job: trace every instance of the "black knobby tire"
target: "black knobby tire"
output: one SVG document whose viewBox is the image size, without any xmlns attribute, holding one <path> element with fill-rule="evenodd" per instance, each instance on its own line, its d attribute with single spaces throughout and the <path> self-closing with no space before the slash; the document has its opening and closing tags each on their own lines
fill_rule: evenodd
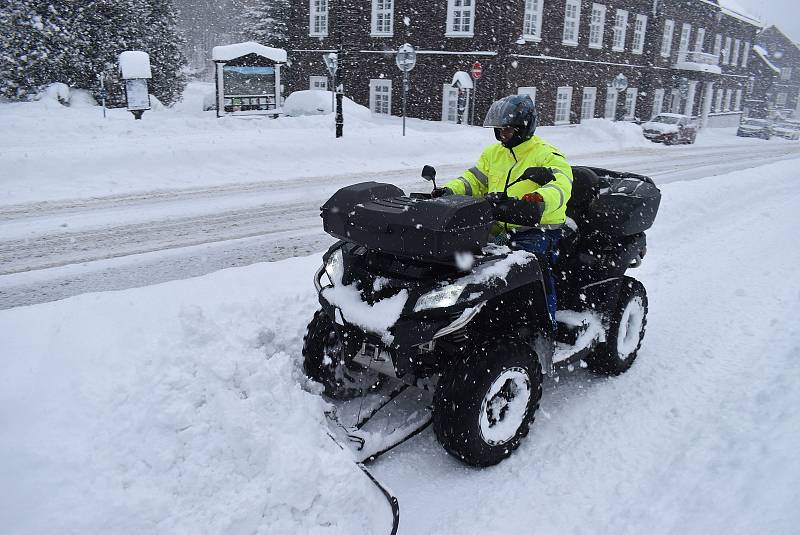
<svg viewBox="0 0 800 535">
<path fill-rule="evenodd" d="M 491 466 L 505 459 L 518 447 L 521 440 L 527 435 L 540 401 L 542 389 L 542 372 L 537 356 L 528 344 L 516 339 L 489 339 L 479 344 L 469 357 L 453 364 L 440 378 L 434 398 L 433 425 L 438 440 L 447 451 L 467 464 L 475 466 Z M 499 388 L 494 395 L 490 394 Z"/>
<path fill-rule="evenodd" d="M 589 369 L 597 373 L 609 375 L 618 375 L 628 370 L 636 358 L 646 331 L 648 301 L 645 288 L 638 280 L 626 276 L 623 280 L 622 286 L 617 304 L 610 316 L 609 328 L 605 342 L 599 345 L 591 355 L 586 359 Z"/>
<path fill-rule="evenodd" d="M 328 315 L 319 309 L 315 314 L 307 329 L 302 350 L 303 360 L 303 370 L 309 378 L 323 385 L 325 394 L 335 399 L 351 399 L 364 394 L 369 390 L 378 386 L 380 378 L 377 373 L 353 363 L 346 366 L 334 324 Z"/>
</svg>

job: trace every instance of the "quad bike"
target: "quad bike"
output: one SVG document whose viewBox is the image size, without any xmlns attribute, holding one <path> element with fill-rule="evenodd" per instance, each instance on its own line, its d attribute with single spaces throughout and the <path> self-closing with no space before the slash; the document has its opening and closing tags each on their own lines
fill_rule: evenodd
<svg viewBox="0 0 800 535">
<path fill-rule="evenodd" d="M 340 189 L 321 208 L 325 231 L 340 240 L 328 249 L 314 278 L 321 306 L 309 325 L 303 348 L 305 373 L 321 384 L 333 405 L 328 415 L 340 442 L 348 442 L 359 461 L 370 460 L 421 431 L 432 421 L 436 438 L 448 452 L 471 466 L 492 466 L 510 455 L 528 433 L 541 397 L 543 375 L 555 375 L 557 368 L 579 363 L 600 374 L 618 375 L 633 364 L 645 333 L 647 298 L 643 284 L 625 273 L 641 263 L 646 251 L 645 231 L 653 224 L 660 201 L 660 191 L 648 177 L 596 168 L 574 167 L 573 192 L 567 207 L 568 222 L 560 244 L 560 258 L 555 272 L 559 308 L 555 330 L 549 313 L 542 267 L 534 254 L 491 243 L 494 199 L 404 193 L 396 186 L 369 181 Z M 422 176 L 434 181 L 435 171 L 428 165 Z"/>
</svg>

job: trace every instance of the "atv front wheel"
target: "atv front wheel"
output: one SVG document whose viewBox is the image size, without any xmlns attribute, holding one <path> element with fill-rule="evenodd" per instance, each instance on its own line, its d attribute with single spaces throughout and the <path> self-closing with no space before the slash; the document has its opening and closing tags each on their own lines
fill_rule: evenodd
<svg viewBox="0 0 800 535">
<path fill-rule="evenodd" d="M 475 466 L 491 466 L 508 457 L 519 445 L 521 439 L 527 435 L 540 399 L 542 390 L 542 372 L 537 356 L 527 344 L 517 339 L 489 339 L 478 347 L 470 357 L 455 364 L 440 377 L 434 399 L 433 425 L 437 438 L 446 450 L 467 464 Z"/>
<path fill-rule="evenodd" d="M 633 363 L 636 357 L 645 333 L 648 302 L 645 288 L 639 281 L 631 277 L 624 277 L 617 305 L 611 316 L 606 342 L 600 344 L 597 348 L 586 360 L 589 368 L 595 372 L 610 375 L 618 375 L 628 370 Z"/>
<path fill-rule="evenodd" d="M 336 332 L 333 321 L 320 309 L 315 314 L 307 329 L 302 352 L 304 358 L 303 367 L 305 374 L 313 380 L 323 385 L 325 394 L 335 399 L 345 400 L 364 395 L 368 390 L 376 388 L 380 382 L 380 374 L 354 363 L 346 364 L 343 346 Z"/>
</svg>

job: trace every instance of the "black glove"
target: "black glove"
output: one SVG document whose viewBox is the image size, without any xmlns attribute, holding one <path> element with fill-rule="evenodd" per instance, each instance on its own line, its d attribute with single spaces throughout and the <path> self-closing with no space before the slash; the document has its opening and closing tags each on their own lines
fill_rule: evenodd
<svg viewBox="0 0 800 535">
<path fill-rule="evenodd" d="M 502 192 L 488 194 L 486 197 L 492 206 L 492 214 L 495 220 L 502 222 L 527 226 L 533 226 L 539 223 L 544 210 L 544 203 L 540 202 L 534 202 L 517 199 L 512 197 L 508 197 Z"/>
<path fill-rule="evenodd" d="M 439 197 L 453 195 L 454 193 L 452 190 L 446 187 L 442 187 L 444 188 L 434 188 L 431 194 L 432 199 L 433 198 L 437 198 Z"/>
<path fill-rule="evenodd" d="M 520 178 L 533 181 L 542 186 L 556 179 L 550 168 L 544 167 L 530 167 L 525 170 Z"/>
</svg>

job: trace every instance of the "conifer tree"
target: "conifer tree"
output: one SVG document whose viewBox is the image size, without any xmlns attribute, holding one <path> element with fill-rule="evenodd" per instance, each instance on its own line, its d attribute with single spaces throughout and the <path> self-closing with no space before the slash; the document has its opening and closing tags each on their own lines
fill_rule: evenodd
<svg viewBox="0 0 800 535">
<path fill-rule="evenodd" d="M 245 32 L 248 38 L 261 44 L 272 47 L 285 49 L 289 44 L 288 29 L 288 24 L 291 9 L 289 0 L 256 0 L 245 21 L 246 25 Z"/>
<path fill-rule="evenodd" d="M 146 20 L 146 29 L 147 43 L 143 50 L 149 53 L 153 77 L 150 83 L 150 92 L 166 105 L 170 105 L 179 99 L 186 84 L 186 77 L 182 70 L 186 64 L 186 59 L 183 52 L 185 45 L 183 37 L 177 29 L 175 8 L 171 0 L 146 0 L 148 5 L 148 14 Z"/>
</svg>

